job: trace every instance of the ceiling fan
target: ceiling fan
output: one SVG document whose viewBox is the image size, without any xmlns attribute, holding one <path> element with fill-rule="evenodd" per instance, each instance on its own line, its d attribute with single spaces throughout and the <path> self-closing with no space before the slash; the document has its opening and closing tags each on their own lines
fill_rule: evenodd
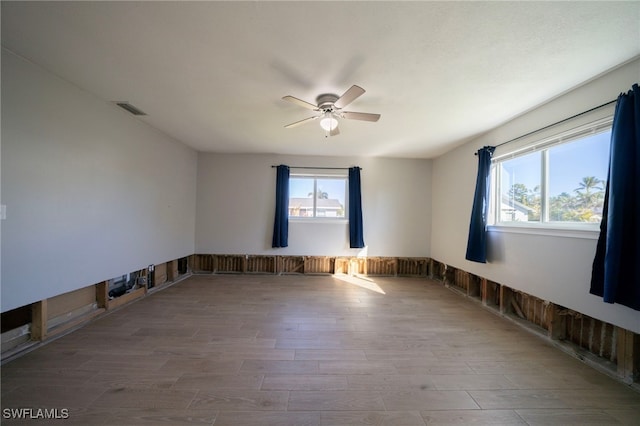
<svg viewBox="0 0 640 426">
<path fill-rule="evenodd" d="M 283 126 L 286 128 L 294 127 L 315 120 L 320 119 L 320 126 L 326 131 L 329 136 L 334 136 L 339 134 L 338 123 L 338 118 L 351 119 L 374 122 L 379 120 L 380 114 L 344 111 L 342 109 L 366 92 L 366 91 L 357 85 L 353 85 L 340 97 L 334 94 L 321 94 L 316 99 L 316 105 L 302 100 L 292 96 L 285 96 L 281 99 L 288 101 L 305 108 L 318 112 L 320 114 Z"/>
</svg>

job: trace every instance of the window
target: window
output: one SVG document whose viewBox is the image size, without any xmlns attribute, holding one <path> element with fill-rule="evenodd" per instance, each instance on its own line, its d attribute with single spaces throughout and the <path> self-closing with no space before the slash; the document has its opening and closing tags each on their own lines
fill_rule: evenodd
<svg viewBox="0 0 640 426">
<path fill-rule="evenodd" d="M 599 224 L 602 218 L 605 185 L 608 171 L 609 147 L 611 132 L 611 119 L 607 119 L 535 144 L 518 152 L 495 157 L 492 172 L 496 189 L 493 203 L 495 222 L 500 224 L 513 225 L 520 223 L 533 224 L 585 226 Z"/>
<path fill-rule="evenodd" d="M 289 182 L 289 204 L 288 209 L 290 218 L 315 218 L 346 219 L 346 196 L 348 189 L 348 176 L 342 176 L 294 175 L 291 175 Z"/>
</svg>

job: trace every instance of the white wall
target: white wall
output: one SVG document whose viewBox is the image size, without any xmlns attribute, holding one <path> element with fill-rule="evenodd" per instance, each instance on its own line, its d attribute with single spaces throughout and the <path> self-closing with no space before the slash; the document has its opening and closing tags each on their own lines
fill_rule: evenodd
<svg viewBox="0 0 640 426">
<path fill-rule="evenodd" d="M 195 201 L 197 153 L 153 129 L 111 103 L 103 101 L 2 49 L 2 203 L 7 205 L 7 217 L 2 226 L 2 269 L 1 282 L 2 312 L 95 283 L 154 264 L 188 255 L 194 252 Z"/>
<path fill-rule="evenodd" d="M 429 256 L 431 232 L 431 160 L 368 158 L 308 157 L 269 155 L 213 154 L 200 153 L 198 164 L 197 217 L 196 222 L 196 253 L 352 256 L 358 255 L 423 257 Z M 350 249 L 347 223 L 313 223 L 289 221 L 289 247 L 272 249 L 271 244 L 274 220 L 276 171 L 270 166 L 279 164 L 294 166 L 327 167 L 348 167 L 357 165 L 361 167 L 362 197 L 365 249 Z"/>
<path fill-rule="evenodd" d="M 432 258 L 497 282 L 578 311 L 590 316 L 636 332 L 640 332 L 640 313 L 624 306 L 603 303 L 601 298 L 589 294 L 591 267 L 595 253 L 597 233 L 565 236 L 537 235 L 495 231 L 489 233 L 489 263 L 485 265 L 466 261 L 465 254 L 471 207 L 477 169 L 477 157 L 473 154 L 482 146 L 499 144 L 617 98 L 619 93 L 628 91 L 640 76 L 640 59 L 627 64 L 503 125 L 496 129 L 434 160 L 433 169 Z M 503 152 L 531 141 L 613 113 L 612 106 L 582 117 L 574 123 L 562 125 L 500 148 Z M 496 150 L 496 156 L 502 151 Z"/>
</svg>

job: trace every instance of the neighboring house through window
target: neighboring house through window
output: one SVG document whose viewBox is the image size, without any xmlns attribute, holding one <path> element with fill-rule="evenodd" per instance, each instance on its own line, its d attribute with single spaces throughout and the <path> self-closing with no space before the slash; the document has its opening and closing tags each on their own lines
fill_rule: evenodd
<svg viewBox="0 0 640 426">
<path fill-rule="evenodd" d="M 346 205 L 348 186 L 348 177 L 341 175 L 329 175 L 291 174 L 289 182 L 289 204 L 288 209 L 290 218 L 322 218 L 347 219 L 347 210 Z"/>
</svg>

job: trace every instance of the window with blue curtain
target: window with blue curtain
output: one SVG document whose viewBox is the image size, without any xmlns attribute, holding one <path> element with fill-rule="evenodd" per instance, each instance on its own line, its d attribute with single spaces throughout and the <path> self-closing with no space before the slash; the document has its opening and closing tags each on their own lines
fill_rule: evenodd
<svg viewBox="0 0 640 426">
<path fill-rule="evenodd" d="M 289 182 L 290 170 L 288 166 L 284 165 L 279 165 L 277 168 L 276 185 L 276 196 L 275 211 L 274 228 L 272 242 L 272 248 L 288 247 L 288 214 L 289 192 Z"/>
<path fill-rule="evenodd" d="M 466 254 L 465 258 L 468 260 L 481 263 L 486 263 L 487 259 L 487 217 L 488 213 L 489 197 L 491 158 L 496 147 L 486 146 L 477 151 L 478 161 L 478 168 L 475 191 L 471 216 Z"/>
<path fill-rule="evenodd" d="M 349 170 L 349 226 L 350 248 L 364 248 L 365 246 L 363 235 L 362 202 L 361 204 L 361 188 L 360 167 L 351 167 Z"/>
<path fill-rule="evenodd" d="M 640 311 L 640 88 L 635 83 L 629 92 L 618 97 L 612 126 L 608 177 L 606 185 L 603 213 L 595 257 L 593 263 L 590 293 L 603 297 L 604 302 L 621 304 Z"/>
</svg>

